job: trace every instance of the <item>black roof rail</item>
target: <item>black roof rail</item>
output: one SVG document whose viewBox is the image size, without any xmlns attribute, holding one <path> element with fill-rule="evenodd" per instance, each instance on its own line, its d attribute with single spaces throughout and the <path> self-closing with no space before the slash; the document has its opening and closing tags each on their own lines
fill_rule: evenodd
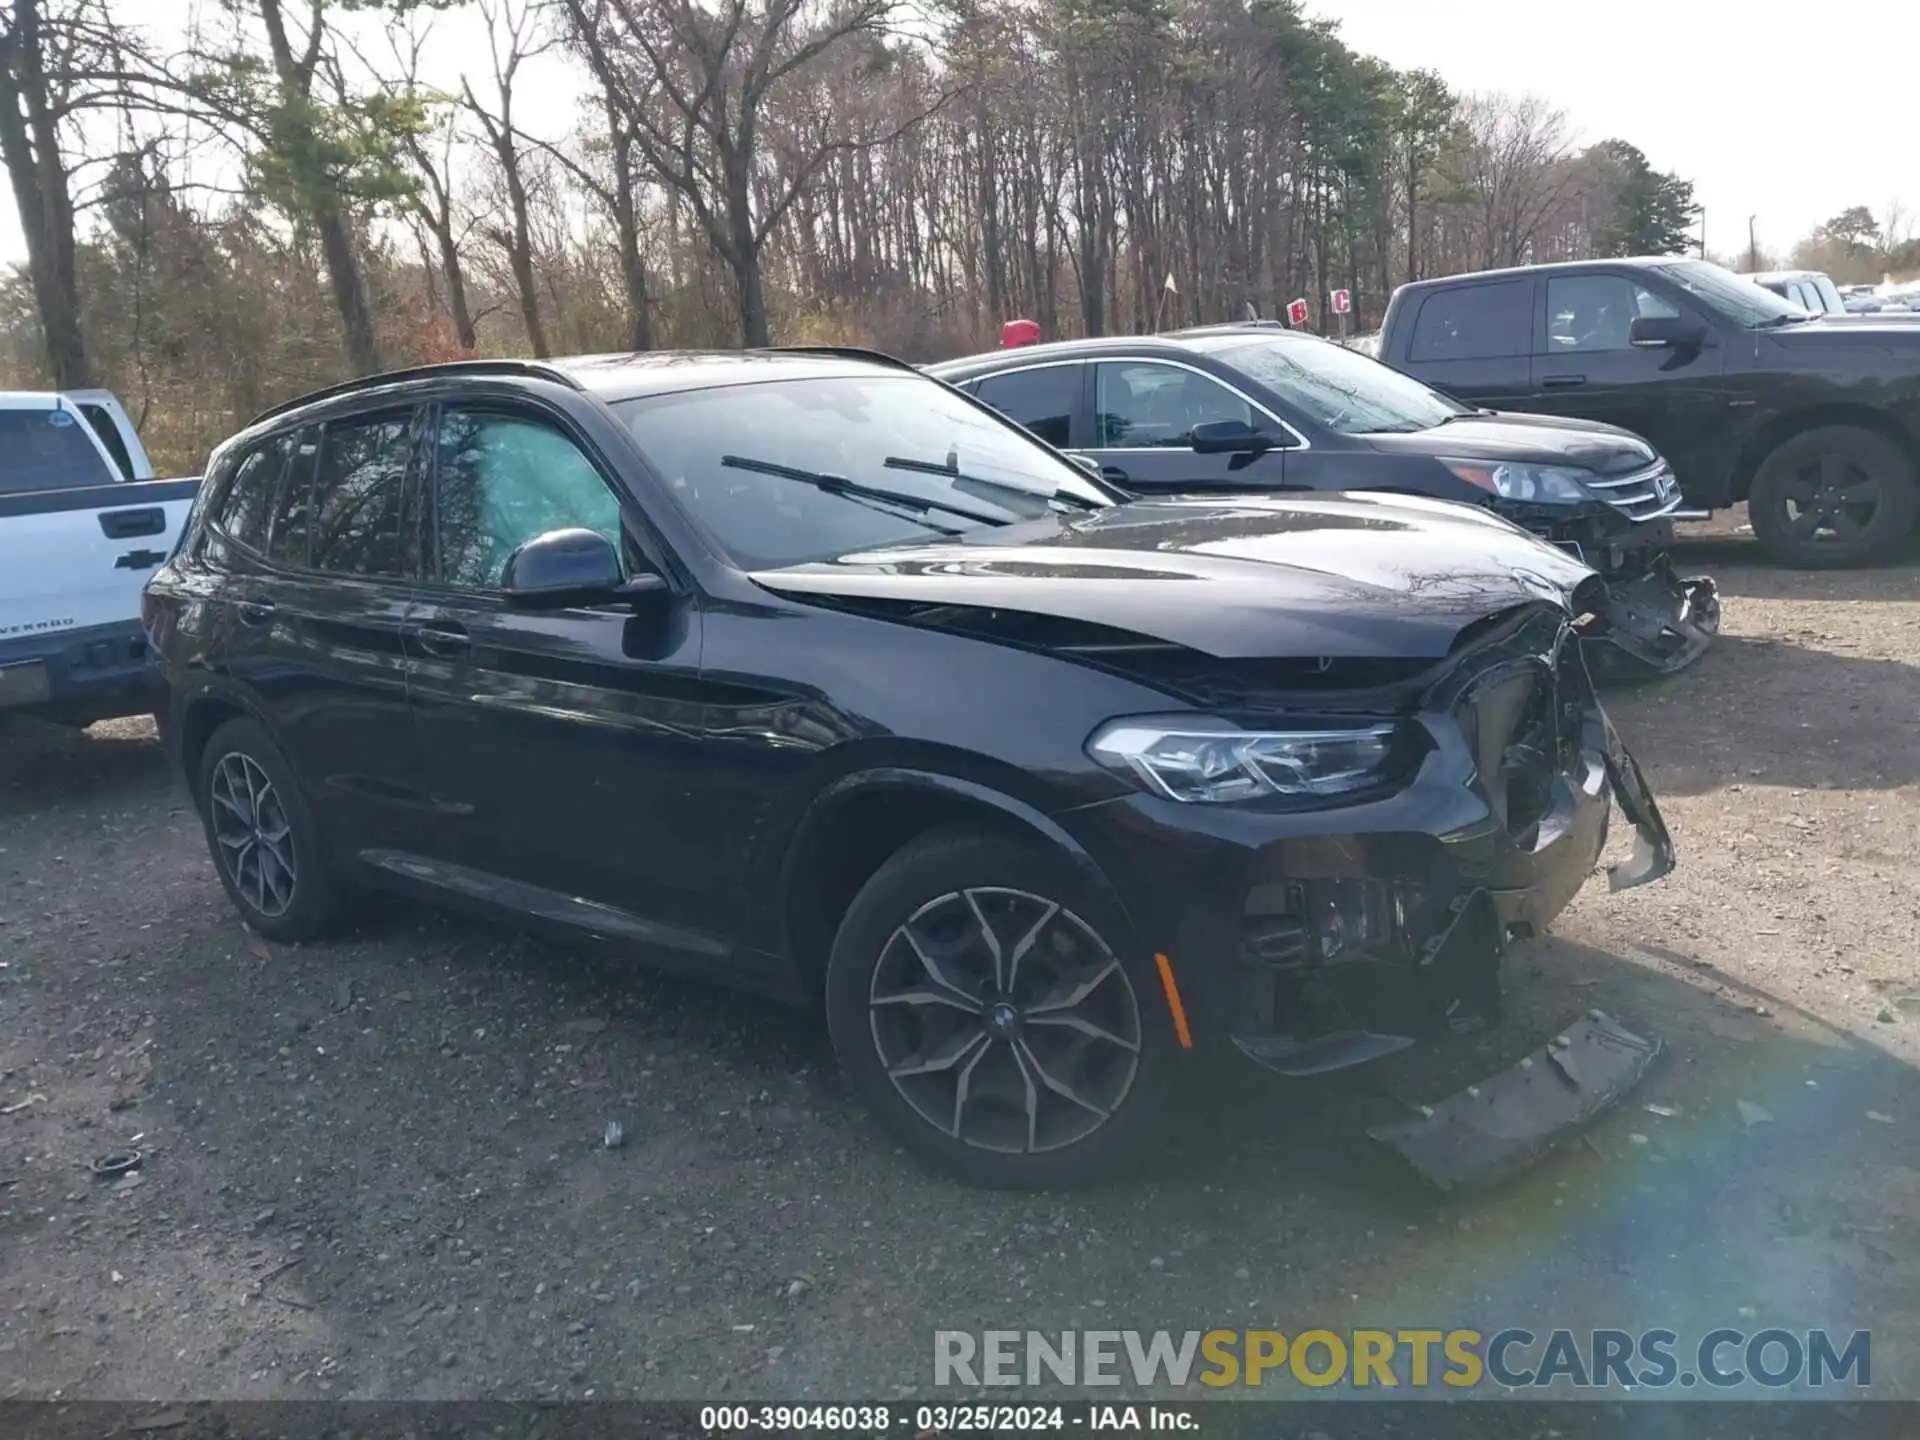
<svg viewBox="0 0 1920 1440">
<path fill-rule="evenodd" d="M 474 359 L 408 367 L 355 378 L 300 395 L 262 411 L 249 422 L 249 426 L 313 403 L 388 384 L 442 377 L 473 376 L 515 376 L 548 380 L 578 390 L 584 388 L 572 374 L 560 367 L 547 362 L 505 358 L 501 359 Z"/>
<path fill-rule="evenodd" d="M 786 354 L 808 354 L 865 360 L 895 368 L 918 372 L 918 367 L 910 362 L 883 351 L 864 347 L 840 345 L 789 345 L 761 347 L 765 353 Z"/>
</svg>

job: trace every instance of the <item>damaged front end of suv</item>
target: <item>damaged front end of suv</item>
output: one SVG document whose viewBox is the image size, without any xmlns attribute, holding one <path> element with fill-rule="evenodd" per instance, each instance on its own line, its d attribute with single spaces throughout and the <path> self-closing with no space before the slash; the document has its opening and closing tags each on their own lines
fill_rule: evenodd
<svg viewBox="0 0 1920 1440">
<path fill-rule="evenodd" d="M 1393 752 L 1380 796 L 1337 807 L 1291 806 L 1284 839 L 1271 839 L 1239 812 L 1218 806 L 1188 823 L 1208 834 L 1173 882 L 1191 898 L 1169 925 L 1168 951 L 1209 977 L 1200 1024 L 1227 1038 L 1242 1055 L 1284 1076 L 1310 1076 L 1368 1063 L 1412 1046 L 1475 1032 L 1502 1019 L 1501 968 L 1510 944 L 1542 934 L 1584 884 L 1608 838 L 1610 799 L 1634 830 L 1632 855 L 1609 869 L 1610 888 L 1622 890 L 1663 878 L 1675 866 L 1674 846 L 1644 779 L 1597 698 L 1571 611 L 1540 603 L 1483 622 L 1440 663 L 1381 684 L 1378 665 L 1325 664 L 1274 694 L 1268 680 L 1235 690 L 1228 665 L 1188 693 L 1212 706 L 1251 707 L 1246 726 L 1323 731 L 1366 715 Z M 1656 1058 L 1660 1046 L 1593 1012 L 1511 1069 L 1373 1132 L 1441 1188 L 1483 1185 L 1514 1171 L 1633 1087 Z"/>
<path fill-rule="evenodd" d="M 1321 1075 L 1482 1028 L 1501 1019 L 1501 965 L 1510 945 L 1543 933 L 1591 876 L 1605 849 L 1614 804 L 1635 832 L 1634 854 L 1609 872 L 1615 890 L 1649 883 L 1672 871 L 1675 849 L 1649 789 L 1595 693 L 1578 624 L 1606 594 L 1592 570 L 1483 511 L 1407 497 L 1346 496 L 1148 501 L 1059 520 L 1028 535 L 873 553 L 756 577 L 766 587 L 929 631 L 1068 661 L 1086 681 L 1062 679 L 1028 704 L 1054 722 L 1097 672 L 1117 685 L 1082 747 L 1098 771 L 1070 783 L 1076 797 L 1050 815 L 1118 894 L 1179 1018 L 1183 1047 L 1241 1056 L 1283 1076 Z M 1517 1167 L 1634 1085 L 1659 1050 L 1605 1017 L 1586 1016 L 1523 1066 L 1376 1132 L 1439 1186 L 1483 1183 Z"/>
</svg>

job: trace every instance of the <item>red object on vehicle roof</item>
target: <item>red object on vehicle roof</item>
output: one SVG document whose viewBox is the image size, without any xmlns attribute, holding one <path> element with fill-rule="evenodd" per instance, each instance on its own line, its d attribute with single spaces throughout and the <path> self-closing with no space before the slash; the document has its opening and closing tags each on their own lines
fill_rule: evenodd
<svg viewBox="0 0 1920 1440">
<path fill-rule="evenodd" d="M 1029 319 L 1016 319 L 1004 323 L 1000 348 L 1013 348 L 1039 343 L 1040 333 L 1037 322 Z"/>
</svg>

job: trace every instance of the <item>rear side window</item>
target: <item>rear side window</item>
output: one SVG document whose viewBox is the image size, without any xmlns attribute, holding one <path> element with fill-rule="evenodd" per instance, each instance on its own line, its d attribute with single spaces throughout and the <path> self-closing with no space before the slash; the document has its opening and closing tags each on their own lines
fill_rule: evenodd
<svg viewBox="0 0 1920 1440">
<path fill-rule="evenodd" d="M 266 553 L 275 504 L 294 448 L 294 436 L 282 435 L 269 440 L 240 459 L 213 523 L 224 536 L 262 554 Z"/>
<path fill-rule="evenodd" d="M 403 413 L 333 421 L 324 426 L 313 486 L 310 564 L 314 569 L 338 573 L 375 576 L 398 576 L 403 573 L 402 512 L 411 450 L 410 413 Z"/>
<path fill-rule="evenodd" d="M 1411 339 L 1409 358 L 1413 362 L 1525 357 L 1531 350 L 1533 284 L 1525 280 L 1443 289 L 1427 296 L 1420 308 Z"/>
<path fill-rule="evenodd" d="M 319 430 L 309 427 L 293 436 L 293 451 L 284 480 L 274 498 L 267 550 L 269 557 L 277 562 L 304 567 L 309 561 L 314 470 L 319 448 Z"/>
<path fill-rule="evenodd" d="M 1051 445 L 1061 448 L 1069 446 L 1072 417 L 1080 402 L 1082 383 L 1082 365 L 1070 364 L 1023 370 L 988 377 L 978 385 L 977 397 Z"/>
<path fill-rule="evenodd" d="M 18 493 L 83 487 L 113 483 L 116 478 L 92 438 L 90 430 L 70 410 L 46 408 L 0 410 L 0 493 Z"/>
</svg>

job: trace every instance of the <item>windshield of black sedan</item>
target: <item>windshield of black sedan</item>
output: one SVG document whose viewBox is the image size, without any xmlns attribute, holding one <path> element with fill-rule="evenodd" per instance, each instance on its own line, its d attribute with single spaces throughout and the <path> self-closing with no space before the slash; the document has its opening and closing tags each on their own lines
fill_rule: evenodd
<svg viewBox="0 0 1920 1440">
<path fill-rule="evenodd" d="M 1467 411 L 1423 384 L 1364 355 L 1332 343 L 1305 336 L 1285 338 L 1236 337 L 1203 343 L 1202 349 L 1259 384 L 1312 421 L 1342 434 L 1421 431 Z"/>
<path fill-rule="evenodd" d="M 1715 312 L 1747 328 L 1758 328 L 1805 319 L 1807 312 L 1797 305 L 1763 287 L 1712 263 L 1701 261 L 1685 261 L 1654 267 L 1664 276 L 1680 286 Z"/>
<path fill-rule="evenodd" d="M 730 385 L 656 395 L 613 404 L 672 495 L 735 563 L 749 570 L 796 564 L 870 548 L 931 539 L 1113 502 L 1087 476 L 1010 425 L 945 387 L 910 373 L 867 373 Z"/>
</svg>

